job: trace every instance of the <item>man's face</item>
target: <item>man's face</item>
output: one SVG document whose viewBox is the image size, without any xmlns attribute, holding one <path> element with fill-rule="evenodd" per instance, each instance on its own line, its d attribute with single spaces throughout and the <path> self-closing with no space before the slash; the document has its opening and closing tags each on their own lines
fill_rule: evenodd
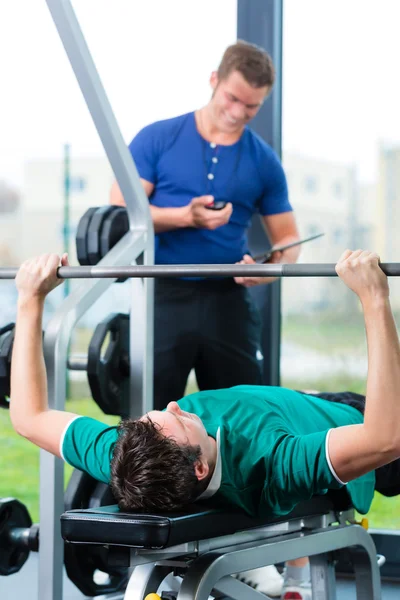
<svg viewBox="0 0 400 600">
<path fill-rule="evenodd" d="M 220 81 L 216 72 L 212 73 L 210 82 L 213 89 L 213 97 L 211 101 L 211 105 L 215 122 L 221 131 L 228 134 L 241 131 L 246 124 L 256 115 L 270 90 L 267 86 L 260 88 L 255 88 L 250 85 L 238 71 L 233 71 L 227 78 Z"/>
<path fill-rule="evenodd" d="M 205 449 L 208 441 L 208 434 L 201 420 L 197 415 L 181 410 L 179 406 L 176 402 L 170 402 L 165 411 L 151 411 L 144 416 L 142 420 L 148 417 L 154 423 L 160 426 L 162 434 L 166 437 L 171 437 L 180 445 L 187 445 L 200 446 L 203 453 Z"/>
</svg>

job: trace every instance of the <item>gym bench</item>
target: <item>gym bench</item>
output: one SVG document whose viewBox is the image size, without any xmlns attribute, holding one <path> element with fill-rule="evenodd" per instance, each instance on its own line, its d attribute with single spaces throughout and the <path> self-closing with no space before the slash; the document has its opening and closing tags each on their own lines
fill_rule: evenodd
<svg viewBox="0 0 400 600">
<path fill-rule="evenodd" d="M 61 517 L 62 536 L 67 543 L 108 546 L 110 559 L 119 565 L 134 567 L 124 595 L 118 596 L 127 600 L 144 600 L 148 594 L 156 592 L 165 578 L 171 573 L 183 577 L 176 600 L 207 600 L 210 594 L 227 596 L 234 600 L 265 600 L 265 596 L 230 575 L 240 572 L 305 556 L 310 556 L 313 600 L 336 600 L 335 560 L 343 557 L 354 566 L 357 600 L 379 600 L 381 596 L 380 576 L 375 547 L 371 537 L 365 529 L 354 522 L 354 509 L 333 497 L 321 496 L 298 505 L 294 511 L 280 520 L 254 519 L 243 513 L 195 503 L 180 513 L 150 514 L 121 512 L 116 505 L 92 509 L 67 511 Z"/>
</svg>

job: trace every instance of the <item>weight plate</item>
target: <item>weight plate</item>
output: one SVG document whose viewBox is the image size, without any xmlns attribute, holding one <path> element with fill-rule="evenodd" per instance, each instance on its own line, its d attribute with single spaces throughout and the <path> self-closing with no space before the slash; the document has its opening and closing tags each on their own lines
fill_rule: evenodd
<svg viewBox="0 0 400 600">
<path fill-rule="evenodd" d="M 109 205 L 97 208 L 91 219 L 88 229 L 87 243 L 89 264 L 96 265 L 102 258 L 100 247 L 100 241 L 103 224 L 109 214 L 113 211 L 114 207 Z"/>
<path fill-rule="evenodd" d="M 18 528 L 30 528 L 32 524 L 30 516 L 24 504 L 17 500 L 12 498 L 0 498 L 0 575 L 5 576 L 11 575 L 18 572 L 22 567 L 26 561 L 29 555 L 29 547 L 19 547 L 12 541 L 11 530 Z"/>
<path fill-rule="evenodd" d="M 129 370 L 129 316 L 125 314 L 112 314 L 97 325 L 89 345 L 87 369 L 88 380 L 93 398 L 104 413 L 124 417 L 129 416 L 130 381 Z"/>
<path fill-rule="evenodd" d="M 88 238 L 88 229 L 93 215 L 97 211 L 98 207 L 89 207 L 86 211 L 80 220 L 78 226 L 76 236 L 76 248 L 77 258 L 80 265 L 89 265 L 88 248 L 87 244 Z"/>
<path fill-rule="evenodd" d="M 101 257 L 105 256 L 125 234 L 129 229 L 129 222 L 126 208 L 116 206 L 114 211 L 109 214 L 103 223 L 102 231 L 101 232 L 100 245 Z"/>
<path fill-rule="evenodd" d="M 0 329 L 0 407 L 5 408 L 9 408 L 10 385 L 11 367 L 11 360 L 15 329 L 15 323 L 11 323 Z"/>
<path fill-rule="evenodd" d="M 77 469 L 74 469 L 71 475 L 66 489 L 64 495 L 64 505 L 65 511 L 87 508 L 89 507 L 90 498 L 98 482 L 88 474 Z"/>
</svg>

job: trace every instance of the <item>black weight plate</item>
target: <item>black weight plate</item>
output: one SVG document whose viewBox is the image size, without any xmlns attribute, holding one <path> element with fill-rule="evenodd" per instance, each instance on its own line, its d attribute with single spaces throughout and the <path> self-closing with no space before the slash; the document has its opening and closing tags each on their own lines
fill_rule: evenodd
<svg viewBox="0 0 400 600">
<path fill-rule="evenodd" d="M 105 414 L 116 415 L 123 417 L 129 416 L 130 379 L 129 372 L 129 316 L 125 314 L 114 314 L 110 315 L 97 325 L 89 345 L 87 371 L 89 385 L 94 400 Z M 109 340 L 106 348 L 103 347 L 109 334 Z"/>
<path fill-rule="evenodd" d="M 91 546 L 67 543 L 64 543 L 64 561 L 67 574 L 70 579 L 83 594 L 90 597 L 104 596 L 125 589 L 128 579 L 129 569 L 125 568 L 109 566 L 108 556 L 109 552 L 108 548 L 103 546 Z M 97 583 L 95 580 L 95 575 L 98 570 L 105 572 L 109 574 L 109 580 L 104 583 Z"/>
<path fill-rule="evenodd" d="M 76 248 L 77 258 L 80 265 L 89 265 L 88 248 L 87 242 L 88 240 L 88 231 L 89 225 L 93 215 L 97 211 L 98 207 L 89 207 L 86 211 L 80 220 L 77 228 L 76 239 Z"/>
<path fill-rule="evenodd" d="M 69 480 L 64 496 L 64 505 L 65 511 L 88 508 L 90 503 L 90 498 L 98 483 L 95 479 L 88 474 L 77 469 L 74 469 Z"/>
<path fill-rule="evenodd" d="M 125 234 L 129 229 L 129 221 L 126 208 L 116 206 L 114 211 L 109 214 L 103 224 L 100 241 L 101 258 L 105 256 Z"/>
<path fill-rule="evenodd" d="M 90 222 L 88 229 L 87 245 L 88 249 L 88 257 L 90 265 L 96 265 L 101 259 L 100 241 L 103 225 L 108 215 L 113 211 L 114 207 L 110 205 L 99 207 L 93 215 Z"/>
<path fill-rule="evenodd" d="M 103 506 L 107 506 L 112 505 L 117 503 L 111 491 L 110 486 L 106 484 L 98 481 L 96 486 L 91 494 L 88 508 L 97 508 Z"/>
<path fill-rule="evenodd" d="M 11 323 L 0 329 L 0 407 L 5 408 L 9 408 L 10 383 L 11 371 L 11 360 L 15 329 L 15 323 Z"/>
<path fill-rule="evenodd" d="M 32 524 L 30 516 L 24 504 L 13 498 L 0 498 L 0 575 L 7 576 L 18 572 L 22 567 L 26 561 L 29 555 L 29 551 L 28 547 L 20 548 L 13 544 L 11 535 L 11 530 L 17 528 L 30 528 Z"/>
</svg>

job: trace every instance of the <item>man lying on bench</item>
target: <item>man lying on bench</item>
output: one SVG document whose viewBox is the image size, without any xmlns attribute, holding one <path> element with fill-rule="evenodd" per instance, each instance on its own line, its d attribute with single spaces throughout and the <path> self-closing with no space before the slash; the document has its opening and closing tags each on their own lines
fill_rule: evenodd
<svg viewBox="0 0 400 600">
<path fill-rule="evenodd" d="M 151 411 L 140 419 L 123 421 L 118 427 L 109 427 L 94 419 L 48 409 L 45 368 L 42 351 L 42 313 L 46 294 L 59 283 L 55 273 L 61 259 L 55 255 L 47 255 L 23 263 L 15 280 L 19 294 L 17 321 L 12 363 L 10 412 L 15 430 L 38 446 L 58 456 L 97 479 L 110 484 L 121 510 L 167 511 L 176 509 L 195 500 L 214 497 L 228 502 L 252 515 L 277 517 L 289 513 L 299 501 L 345 485 L 353 505 L 361 513 L 368 512 L 375 489 L 388 497 L 400 493 L 399 469 L 400 445 L 400 347 L 390 305 L 387 279 L 380 267 L 378 255 L 365 251 L 346 250 L 337 264 L 338 275 L 360 298 L 364 314 L 368 343 L 368 373 L 366 403 L 363 397 L 351 393 L 309 394 L 277 387 L 243 386 L 227 389 L 195 393 L 169 405 L 165 411 Z"/>
</svg>

